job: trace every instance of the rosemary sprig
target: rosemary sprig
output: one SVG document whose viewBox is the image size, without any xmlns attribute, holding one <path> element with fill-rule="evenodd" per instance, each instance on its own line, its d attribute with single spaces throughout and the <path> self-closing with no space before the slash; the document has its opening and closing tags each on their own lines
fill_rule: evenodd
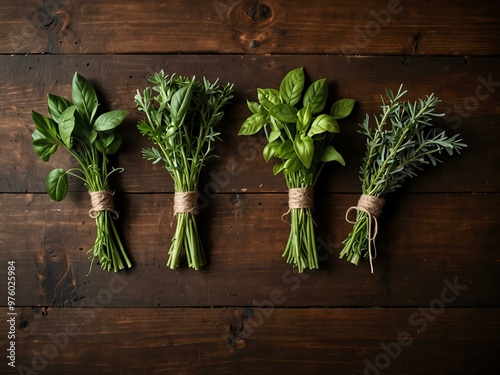
<svg viewBox="0 0 500 375">
<path fill-rule="evenodd" d="M 402 91 L 402 84 L 395 96 L 391 90 L 386 90 L 387 101 L 382 98 L 382 102 L 380 118 L 374 116 L 376 123 L 375 128 L 370 128 L 369 123 L 370 117 L 366 115 L 359 132 L 367 136 L 366 144 L 367 150 L 360 169 L 360 179 L 362 183 L 362 193 L 366 195 L 381 198 L 401 187 L 404 181 L 409 177 L 415 177 L 425 164 L 437 165 L 441 161 L 438 157 L 444 149 L 448 154 L 459 153 L 462 148 L 467 147 L 459 138 L 459 134 L 449 136 L 442 130 L 433 127 L 432 122 L 434 118 L 443 116 L 445 114 L 436 112 L 436 107 L 440 101 L 435 95 L 431 94 L 412 103 L 408 101 L 401 100 L 407 91 Z M 358 210 L 355 224 L 352 231 L 343 242 L 344 246 L 339 258 L 345 257 L 353 264 L 359 264 L 360 260 L 369 256 L 368 250 L 369 241 L 374 238 L 370 233 L 370 218 L 368 213 Z"/>
</svg>

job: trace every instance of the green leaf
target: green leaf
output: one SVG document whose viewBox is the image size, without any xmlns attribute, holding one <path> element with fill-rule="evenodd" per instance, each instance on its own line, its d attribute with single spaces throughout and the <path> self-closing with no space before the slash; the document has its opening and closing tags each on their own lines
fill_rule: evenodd
<svg viewBox="0 0 500 375">
<path fill-rule="evenodd" d="M 253 114 L 260 114 L 260 109 L 259 111 L 260 104 L 256 102 L 252 102 L 248 100 L 247 101 L 247 105 L 250 110 Z"/>
<path fill-rule="evenodd" d="M 330 110 L 330 115 L 335 119 L 341 119 L 347 117 L 351 112 L 355 104 L 355 101 L 351 99 L 343 99 L 339 100 L 333 104 Z"/>
<path fill-rule="evenodd" d="M 320 113 L 324 108 L 327 99 L 328 93 L 328 87 L 325 79 L 321 79 L 314 82 L 309 86 L 304 95 L 303 102 L 304 107 L 308 104 L 312 105 L 311 106 L 311 112 L 314 114 Z"/>
<path fill-rule="evenodd" d="M 272 142 L 278 139 L 281 135 L 281 131 L 279 130 L 274 130 L 269 134 L 268 141 L 268 142 Z"/>
<path fill-rule="evenodd" d="M 313 122 L 307 134 L 309 137 L 326 132 L 337 133 L 340 131 L 338 123 L 332 116 L 326 114 L 322 114 L 317 117 Z"/>
<path fill-rule="evenodd" d="M 296 155 L 293 144 L 292 140 L 288 139 L 280 145 L 276 151 L 276 156 L 284 160 L 292 158 L 294 158 Z"/>
<path fill-rule="evenodd" d="M 94 116 L 97 110 L 98 104 L 97 96 L 93 87 L 85 78 L 77 73 L 75 73 L 72 83 L 72 101 L 82 118 L 86 123 L 91 124 Z"/>
<path fill-rule="evenodd" d="M 309 169 L 311 165 L 313 159 L 314 153 L 314 143 L 312 138 L 308 136 L 301 136 L 294 139 L 293 145 L 295 152 L 304 166 Z"/>
<path fill-rule="evenodd" d="M 285 163 L 278 163 L 273 166 L 273 173 L 275 176 L 279 173 L 284 169 Z"/>
<path fill-rule="evenodd" d="M 265 116 L 261 115 L 257 115 L 255 114 L 250 117 L 246 119 L 244 123 L 242 125 L 238 133 L 238 135 L 252 135 L 257 133 L 265 124 Z"/>
<path fill-rule="evenodd" d="M 40 133 L 46 138 L 54 143 L 61 144 L 58 137 L 57 124 L 54 120 L 43 115 L 35 111 L 32 111 L 32 119 L 36 126 L 36 130 Z"/>
<path fill-rule="evenodd" d="M 342 166 L 345 166 L 345 161 L 343 158 L 333 146 L 329 145 L 323 151 L 320 158 L 320 161 L 325 162 L 335 161 L 339 162 Z"/>
<path fill-rule="evenodd" d="M 293 159 L 288 159 L 284 164 L 284 169 L 288 172 L 295 172 L 299 170 L 302 165 L 301 161 L 297 158 L 291 158 Z"/>
<path fill-rule="evenodd" d="M 289 71 L 280 84 L 280 90 L 279 90 L 283 103 L 288 104 L 292 106 L 299 102 L 304 86 L 304 71 L 303 67 Z"/>
<path fill-rule="evenodd" d="M 38 156 L 45 162 L 49 161 L 51 155 L 56 152 L 58 145 L 53 143 L 53 142 L 46 138 L 37 130 L 32 133 L 33 143 L 33 147 Z"/>
<path fill-rule="evenodd" d="M 294 123 L 297 119 L 297 110 L 296 108 L 286 104 L 280 103 L 275 105 L 269 109 L 269 114 L 277 119 L 282 122 Z"/>
<path fill-rule="evenodd" d="M 310 103 L 307 103 L 304 107 L 299 110 L 297 114 L 297 120 L 296 124 L 297 126 L 297 131 L 302 132 L 300 133 L 305 133 L 309 126 L 312 119 L 312 116 L 311 107 Z"/>
<path fill-rule="evenodd" d="M 125 118 L 129 115 L 129 112 L 121 110 L 112 110 L 114 111 L 107 112 L 99 116 L 95 121 L 94 126 L 95 130 L 100 131 L 105 131 L 110 130 L 116 127 L 122 123 Z"/>
<path fill-rule="evenodd" d="M 59 119 L 59 134 L 61 139 L 68 149 L 72 147 L 72 135 L 75 125 L 75 118 L 74 116 L 76 108 L 75 106 L 70 106 L 63 111 Z"/>
<path fill-rule="evenodd" d="M 48 93 L 48 110 L 53 119 L 57 122 L 58 122 L 61 115 L 64 111 L 64 110 L 73 105 L 70 101 L 62 97 L 52 94 Z"/>
<path fill-rule="evenodd" d="M 264 160 L 267 162 L 274 156 L 278 148 L 281 144 L 282 143 L 280 140 L 276 140 L 269 143 L 264 147 L 263 152 Z"/>
<path fill-rule="evenodd" d="M 68 179 L 66 171 L 60 168 L 56 168 L 49 173 L 46 180 L 46 188 L 49 195 L 51 199 L 58 202 L 63 200 L 67 194 L 68 190 Z"/>
<path fill-rule="evenodd" d="M 171 109 L 171 121 L 176 127 L 180 125 L 183 121 L 189 107 L 191 101 L 192 95 L 192 82 L 187 86 L 181 87 L 172 97 L 170 111 Z"/>
<path fill-rule="evenodd" d="M 266 89 L 262 89 L 258 88 L 257 90 L 258 94 L 258 99 L 261 105 L 268 109 L 269 109 L 273 106 L 281 102 L 280 98 L 280 94 L 278 90 L 270 88 Z"/>
<path fill-rule="evenodd" d="M 116 153 L 120 146 L 122 142 L 122 138 L 120 134 L 111 132 L 109 133 L 101 133 L 97 139 L 96 146 L 99 151 L 104 154 L 108 155 L 112 155 Z"/>
</svg>

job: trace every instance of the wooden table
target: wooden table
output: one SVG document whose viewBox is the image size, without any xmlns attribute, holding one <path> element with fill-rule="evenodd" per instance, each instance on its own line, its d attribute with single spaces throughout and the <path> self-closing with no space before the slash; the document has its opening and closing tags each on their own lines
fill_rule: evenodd
<svg viewBox="0 0 500 375">
<path fill-rule="evenodd" d="M 3 321 L 12 320 L 3 324 L 1 373 L 46 374 L 493 374 L 499 373 L 500 239 L 500 180 L 498 176 L 500 127 L 500 5 L 494 1 L 336 1 L 126 1 L 3 1 L 0 8 L 1 167 L 0 271 Z M 321 269 L 299 275 L 281 256 L 290 227 L 280 217 L 287 209 L 287 192 L 282 175 L 272 176 L 272 166 L 262 160 L 263 137 L 237 137 L 239 126 L 249 114 L 245 99 L 255 100 L 257 87 L 276 87 L 289 69 L 304 66 L 308 81 L 327 77 L 331 99 L 352 98 L 358 102 L 352 115 L 343 122 L 335 144 L 348 166 L 327 165 L 315 191 L 315 212 Z M 208 200 L 198 219 L 209 262 L 199 273 L 184 266 L 173 272 L 165 266 L 172 230 L 173 185 L 165 169 L 141 158 L 141 149 L 151 144 L 137 133 L 136 123 L 141 117 L 134 105 L 135 90 L 144 88 L 150 75 L 159 70 L 235 83 L 235 98 L 219 128 L 223 137 L 201 179 L 200 191 Z M 45 175 L 56 166 L 68 168 L 75 163 L 63 152 L 56 153 L 47 164 L 38 159 L 31 146 L 31 109 L 45 113 L 47 92 L 70 96 L 71 78 L 76 70 L 94 84 L 105 109 L 122 109 L 132 112 L 120 129 L 125 142 L 112 164 L 126 169 L 113 180 L 120 217 L 118 224 L 135 267 L 125 272 L 107 273 L 95 266 L 89 277 L 86 252 L 95 238 L 86 189 L 74 178 L 67 199 L 60 203 L 52 202 L 45 192 Z M 357 172 L 366 147 L 357 127 L 367 113 L 377 113 L 385 88 L 395 90 L 403 83 L 411 100 L 433 92 L 443 101 L 438 108 L 447 115 L 435 124 L 451 134 L 460 133 L 468 147 L 460 156 L 443 156 L 444 163 L 424 171 L 387 200 L 380 222 L 374 275 L 366 261 L 357 267 L 337 257 L 351 226 L 343 220 L 346 209 L 356 203 L 361 190 Z M 7 315 L 7 262 L 15 261 L 15 315 Z M 7 365 L 12 340 L 17 370 Z"/>
</svg>

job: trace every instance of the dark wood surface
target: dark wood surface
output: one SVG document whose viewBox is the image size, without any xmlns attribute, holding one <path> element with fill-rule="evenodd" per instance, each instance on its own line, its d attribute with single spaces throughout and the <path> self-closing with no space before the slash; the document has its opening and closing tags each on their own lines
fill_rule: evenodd
<svg viewBox="0 0 500 375">
<path fill-rule="evenodd" d="M 413 1 L 235 1 L 110 1 L 0 1 L 0 131 L 2 135 L 0 187 L 0 278 L 7 280 L 7 261 L 16 261 L 16 370 L 9 367 L 5 355 L 0 363 L 0 373 L 43 374 L 451 374 L 499 374 L 500 242 L 500 189 L 498 140 L 500 136 L 500 5 L 493 1 L 444 1 L 424 3 Z M 357 101 L 353 114 L 342 122 L 335 144 L 346 160 L 347 166 L 327 165 L 317 186 L 314 206 L 321 269 L 299 275 L 281 257 L 290 226 L 280 218 L 287 209 L 287 196 L 283 176 L 272 176 L 272 165 L 262 161 L 263 137 L 237 137 L 238 128 L 249 114 L 245 100 L 256 100 L 256 88 L 277 86 L 287 70 L 304 66 L 308 81 L 327 77 L 331 99 L 351 98 Z M 141 149 L 149 144 L 135 129 L 140 117 L 132 101 L 136 90 L 144 88 L 149 76 L 158 70 L 235 83 L 235 96 L 220 127 L 222 138 L 200 181 L 203 209 L 198 218 L 209 264 L 198 272 L 182 267 L 174 272 L 165 266 L 171 235 L 173 185 L 165 170 L 141 158 Z M 104 109 L 123 109 L 132 112 L 120 129 L 125 142 L 112 164 L 126 169 L 112 180 L 121 217 L 117 222 L 134 265 L 130 271 L 107 274 L 96 265 L 89 276 L 86 252 L 96 236 L 93 220 L 88 217 L 89 198 L 79 181 L 71 181 L 69 196 L 61 203 L 52 202 L 45 192 L 45 176 L 53 167 L 71 167 L 72 160 L 60 151 L 47 164 L 37 159 L 31 145 L 31 109 L 45 113 L 47 92 L 69 96 L 71 79 L 76 70 L 95 85 Z M 460 156 L 443 156 L 443 164 L 425 170 L 388 199 L 381 218 L 373 276 L 366 261 L 357 267 L 337 257 L 351 226 L 343 220 L 347 208 L 355 204 L 361 189 L 357 174 L 364 151 L 364 139 L 356 130 L 366 113 L 377 113 L 384 89 L 396 90 L 403 83 L 411 100 L 433 92 L 443 101 L 438 108 L 447 115 L 435 124 L 451 134 L 459 133 L 468 146 Z M 0 290 L 0 313 L 4 316 L 0 341 L 3 353 L 9 349 L 6 281 Z"/>
</svg>

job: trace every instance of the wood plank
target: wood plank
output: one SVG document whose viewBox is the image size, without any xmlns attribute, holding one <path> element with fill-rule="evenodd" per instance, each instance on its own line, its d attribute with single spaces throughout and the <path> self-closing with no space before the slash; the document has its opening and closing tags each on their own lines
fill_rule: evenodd
<svg viewBox="0 0 500 375">
<path fill-rule="evenodd" d="M 301 1 L 270 0 L 265 2 L 243 2 L 232 0 L 218 0 L 208 3 L 195 0 L 172 2 L 151 0 L 146 7 L 140 0 L 123 2 L 88 0 L 84 5 L 76 1 L 45 1 L 29 0 L 13 4 L 4 0 L 0 6 L 0 15 L 4 21 L 0 26 L 0 53 L 61 53 L 66 54 L 115 53 L 211 53 L 294 54 L 327 54 L 364 55 L 368 54 L 429 55 L 492 55 L 500 53 L 500 8 L 497 3 L 485 0 L 475 2 L 446 0 L 421 6 L 417 3 L 397 1 L 379 2 L 372 0 L 355 3 L 345 0 L 332 3 L 326 0 L 310 0 L 306 5 Z"/>
<path fill-rule="evenodd" d="M 167 251 L 172 233 L 172 194 L 127 194 L 118 196 L 117 206 L 121 213 L 119 225 L 134 265 L 133 269 L 118 274 L 102 272 L 96 265 L 90 276 L 86 276 L 89 264 L 85 253 L 94 241 L 94 223 L 88 216 L 88 197 L 86 193 L 74 193 L 61 203 L 51 202 L 46 195 L 18 194 L 0 194 L 1 219 L 0 264 L 16 260 L 18 281 L 17 304 L 50 306 L 85 305 L 110 297 L 109 307 L 142 306 L 245 306 L 262 304 L 276 293 L 283 295 L 283 306 L 422 306 L 438 296 L 447 283 L 456 283 L 465 290 L 452 306 L 500 306 L 498 249 L 500 245 L 497 229 L 500 218 L 500 196 L 496 194 L 415 194 L 395 195 L 389 200 L 381 217 L 374 274 L 370 274 L 368 262 L 355 266 L 338 257 L 343 239 L 353 227 L 344 221 L 345 210 L 357 201 L 358 196 L 351 194 L 316 194 L 316 209 L 314 213 L 318 228 L 316 233 L 321 269 L 299 275 L 281 257 L 290 228 L 281 218 L 287 207 L 287 196 L 283 194 L 219 194 L 211 196 L 198 219 L 209 262 L 200 272 L 187 269 L 183 259 L 181 269 L 173 271 L 166 267 Z M 0 272 L 0 277 L 6 273 L 5 266 Z M 110 296 L 108 291 L 121 289 Z"/>
<path fill-rule="evenodd" d="M 48 91 L 69 97 L 71 77 L 76 70 L 87 77 L 98 89 L 104 108 L 113 109 L 121 108 L 133 112 L 122 127 L 124 144 L 114 164 L 125 168 L 126 172 L 119 176 L 116 190 L 128 192 L 172 192 L 171 180 L 162 168 L 142 159 L 141 148 L 151 144 L 139 136 L 135 126 L 139 118 L 133 100 L 135 89 L 145 87 L 149 75 L 163 68 L 169 73 L 201 76 L 206 75 L 208 79 L 235 83 L 235 98 L 220 128 L 224 142 L 217 145 L 215 152 L 221 157 L 210 162 L 202 181 L 202 186 L 209 186 L 217 192 L 285 192 L 285 186 L 282 176 L 273 177 L 270 166 L 261 159 L 263 140 L 258 137 L 237 137 L 238 129 L 249 114 L 245 99 L 255 100 L 257 87 L 277 87 L 286 72 L 298 66 L 304 66 L 311 81 L 325 76 L 329 80 L 332 99 L 351 97 L 358 103 L 353 115 L 341 124 L 341 133 L 335 140 L 335 144 L 347 161 L 345 169 L 337 165 L 327 166 L 317 190 L 327 192 L 359 192 L 361 187 L 357 177 L 360 163 L 365 151 L 365 140 L 356 130 L 365 113 L 378 113 L 380 97 L 385 88 L 397 89 L 401 82 L 410 90 L 408 100 L 434 92 L 442 99 L 441 110 L 448 114 L 435 125 L 452 133 L 460 132 L 469 146 L 460 157 L 444 157 L 445 163 L 435 168 L 430 168 L 409 183 L 407 192 L 499 192 L 500 188 L 497 167 L 500 161 L 497 146 L 500 118 L 496 99 L 500 80 L 498 73 L 499 58 L 472 58 L 467 60 L 451 57 L 422 57 L 406 60 L 399 57 L 352 58 L 350 62 L 339 56 L 146 56 L 0 56 L 3 73 L 0 78 L 1 87 L 0 132 L 9 136 L 0 151 L 2 159 L 1 192 L 45 192 L 45 176 L 54 166 L 69 167 L 72 163 L 67 155 L 58 152 L 48 165 L 37 159 L 31 145 L 32 122 L 30 112 L 36 110 L 46 114 L 46 96 Z M 71 190 L 83 190 L 81 184 L 74 184 Z"/>
<path fill-rule="evenodd" d="M 164 373 L 187 374 L 226 374 L 287 373 L 300 374 L 351 373 L 408 375 L 425 373 L 440 374 L 494 374 L 500 369 L 500 363 L 497 355 L 500 332 L 498 321 L 499 308 L 484 309 L 442 308 L 436 305 L 428 308 L 351 309 L 347 308 L 319 309 L 246 308 L 238 309 L 135 308 L 109 309 L 54 308 L 46 310 L 28 308 L 18 309 L 16 345 L 16 364 L 33 373 L 70 374 L 94 373 L 105 374 L 149 374 Z M 2 361 L 2 373 L 17 373 Z"/>
</svg>

